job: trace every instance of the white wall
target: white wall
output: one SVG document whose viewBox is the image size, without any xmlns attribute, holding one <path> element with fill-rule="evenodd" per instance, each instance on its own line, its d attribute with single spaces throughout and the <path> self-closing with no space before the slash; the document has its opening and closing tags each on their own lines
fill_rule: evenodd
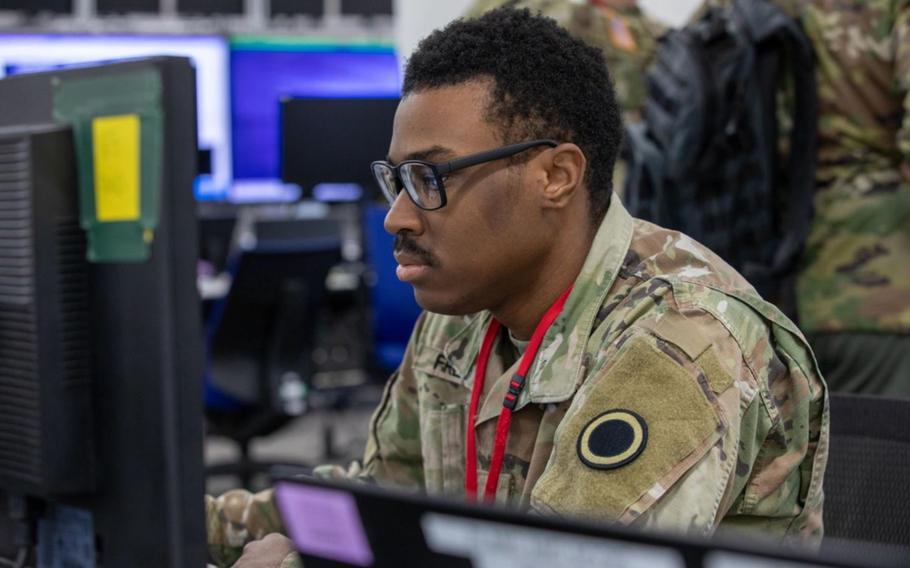
<svg viewBox="0 0 910 568">
<path fill-rule="evenodd" d="M 393 6 L 396 49 L 403 64 L 407 57 L 416 47 L 419 41 L 435 29 L 443 26 L 461 15 L 472 4 L 474 0 L 394 0 Z"/>
<path fill-rule="evenodd" d="M 643 10 L 650 14 L 656 19 L 671 26 L 680 26 L 686 22 L 690 15 L 698 6 L 702 4 L 702 0 L 639 0 L 639 4 Z"/>
<path fill-rule="evenodd" d="M 395 40 L 402 62 L 413 51 L 420 39 L 435 29 L 443 26 L 460 15 L 472 4 L 473 0 L 395 0 L 394 6 L 395 20 Z M 703 0 L 638 0 L 643 9 L 659 20 L 670 25 L 681 25 Z"/>
</svg>

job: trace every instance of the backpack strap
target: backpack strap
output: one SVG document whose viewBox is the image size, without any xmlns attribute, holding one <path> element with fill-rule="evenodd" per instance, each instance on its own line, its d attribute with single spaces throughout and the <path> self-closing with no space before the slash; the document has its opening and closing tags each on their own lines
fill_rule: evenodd
<svg viewBox="0 0 910 568">
<path fill-rule="evenodd" d="M 812 47 L 799 25 L 783 11 L 769 2 L 757 2 L 753 0 L 733 0 L 734 11 L 756 45 L 765 41 L 777 41 L 782 43 L 791 58 L 795 92 L 794 122 L 791 133 L 790 153 L 787 165 L 787 179 L 789 187 L 782 223 L 784 231 L 771 266 L 764 268 L 769 272 L 766 277 L 795 279 L 796 270 L 809 230 L 812 213 L 815 184 L 815 165 L 817 157 L 817 89 L 814 68 L 814 55 Z M 795 306 L 782 306 L 787 313 L 795 314 Z"/>
<path fill-rule="evenodd" d="M 624 199 L 626 207 L 635 216 L 650 220 L 665 219 L 667 204 L 663 202 L 666 196 L 663 185 L 665 177 L 664 157 L 662 153 L 647 135 L 647 129 L 644 123 L 631 123 L 626 125 L 623 151 L 626 160 L 625 187 Z"/>
</svg>

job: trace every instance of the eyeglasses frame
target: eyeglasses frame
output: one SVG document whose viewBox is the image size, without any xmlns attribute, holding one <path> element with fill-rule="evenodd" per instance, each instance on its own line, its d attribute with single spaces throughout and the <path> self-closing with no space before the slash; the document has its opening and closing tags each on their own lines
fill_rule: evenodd
<svg viewBox="0 0 910 568">
<path fill-rule="evenodd" d="M 388 167 L 394 174 L 394 180 L 397 186 L 404 189 L 413 203 L 422 210 L 431 211 L 440 209 L 447 204 L 447 197 L 443 177 L 460 170 L 477 165 L 513 156 L 537 146 L 557 147 L 559 143 L 551 139 L 539 139 L 507 145 L 502 147 L 473 154 L 445 162 L 439 163 L 420 160 L 405 160 L 395 166 L 384 160 L 378 160 L 371 163 L 371 172 L 376 173 L 374 168 L 378 165 Z M 430 208 L 420 205 L 414 198 L 401 177 L 401 168 L 409 164 L 420 164 L 426 166 L 433 172 L 440 194 L 440 205 Z M 396 198 L 401 193 L 401 189 L 395 193 Z"/>
</svg>

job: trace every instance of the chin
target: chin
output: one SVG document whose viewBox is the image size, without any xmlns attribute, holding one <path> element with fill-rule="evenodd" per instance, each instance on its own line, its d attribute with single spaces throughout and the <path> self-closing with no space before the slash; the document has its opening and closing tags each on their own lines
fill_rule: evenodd
<svg viewBox="0 0 910 568">
<path fill-rule="evenodd" d="M 467 315 L 482 311 L 483 308 L 477 307 L 474 303 L 467 300 L 464 296 L 460 296 L 456 293 L 449 293 L 434 291 L 414 287 L 415 298 L 419 306 L 424 310 L 432 313 L 444 315 L 457 316 Z"/>
</svg>

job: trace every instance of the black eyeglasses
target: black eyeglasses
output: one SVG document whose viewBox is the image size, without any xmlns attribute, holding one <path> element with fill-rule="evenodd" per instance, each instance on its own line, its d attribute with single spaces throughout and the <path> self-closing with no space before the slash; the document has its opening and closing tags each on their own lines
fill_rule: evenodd
<svg viewBox="0 0 910 568">
<path fill-rule="evenodd" d="M 554 147 L 558 145 L 557 141 L 541 139 L 513 144 L 441 163 L 436 163 L 418 160 L 406 160 L 395 166 L 385 161 L 374 161 L 371 165 L 374 176 L 389 204 L 393 204 L 403 187 L 417 207 L 426 210 L 434 210 L 442 208 L 447 203 L 443 177 L 461 169 L 512 156 L 537 146 L 545 146 Z"/>
</svg>

